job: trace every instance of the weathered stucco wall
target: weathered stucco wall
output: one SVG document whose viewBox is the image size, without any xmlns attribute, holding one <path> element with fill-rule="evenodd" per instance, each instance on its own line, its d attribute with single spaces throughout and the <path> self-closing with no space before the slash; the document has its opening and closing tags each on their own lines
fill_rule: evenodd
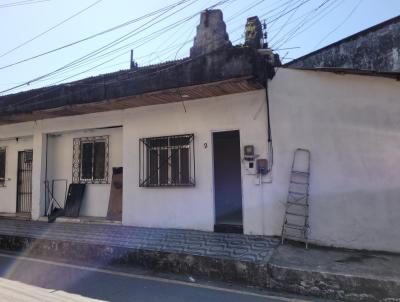
<svg viewBox="0 0 400 302">
<path fill-rule="evenodd" d="M 363 249 L 400 251 L 400 172 L 398 168 L 400 161 L 400 85 L 398 81 L 376 77 L 349 75 L 338 75 L 326 72 L 302 71 L 281 68 L 270 84 L 271 119 L 274 142 L 274 181 L 265 195 L 277 205 L 276 217 L 283 217 L 283 206 L 278 202 L 286 199 L 290 168 L 294 149 L 298 147 L 308 148 L 311 152 L 310 219 L 312 241 L 326 245 Z M 274 226 L 274 234 L 279 234 L 280 226 L 277 222 Z"/>
<path fill-rule="evenodd" d="M 308 68 L 327 67 L 344 68 L 382 72 L 400 72 L 400 16 L 365 31 L 328 46 L 288 63 L 287 66 L 299 68 Z"/>
<path fill-rule="evenodd" d="M 45 155 L 45 138 L 48 133 L 48 179 L 65 178 L 71 181 L 72 159 L 72 138 L 81 136 L 107 134 L 111 135 L 110 147 L 111 151 L 110 166 L 118 166 L 123 162 L 124 176 L 123 224 L 133 225 L 184 228 L 204 230 L 212 230 L 214 225 L 213 168 L 212 145 L 212 131 L 239 130 L 241 139 L 241 153 L 244 145 L 251 144 L 255 145 L 256 153 L 266 158 L 266 131 L 265 90 L 251 92 L 186 102 L 186 114 L 181 103 L 166 104 L 119 111 L 45 120 L 29 123 L 14 124 L 0 127 L 0 138 L 10 138 L 15 140 L 15 136 L 30 135 L 35 137 L 34 152 Z M 145 137 L 182 134 L 195 133 L 196 186 L 192 188 L 140 188 L 138 176 L 139 166 L 139 139 Z M 247 175 L 246 165 L 242 164 L 244 232 L 254 234 L 261 234 L 263 230 L 262 200 L 264 195 L 255 175 Z M 104 216 L 108 205 L 109 185 L 89 185 L 86 197 L 83 203 L 82 215 Z M 34 197 L 35 211 L 32 215 L 34 220 L 44 213 L 43 184 L 45 177 L 45 170 L 37 167 L 33 173 L 37 193 Z M 118 129 L 93 129 L 111 126 L 124 126 Z M 57 194 L 63 194 L 60 187 Z M 7 161 L 14 161 L 11 156 Z M 40 163 L 45 167 L 45 160 Z M 0 200 L 3 198 L 0 192 Z"/>
<path fill-rule="evenodd" d="M 243 157 L 243 146 L 249 144 L 255 145 L 256 152 L 262 157 L 266 157 L 266 130 L 265 91 L 261 90 L 256 92 L 185 102 L 186 113 L 181 103 L 153 106 L 127 110 L 125 114 L 124 133 L 124 200 L 123 222 L 126 224 L 153 227 L 186 228 L 213 231 L 215 216 L 214 212 L 212 135 L 213 131 L 240 130 L 241 152 Z M 138 186 L 139 156 L 139 147 L 138 143 L 140 138 L 185 134 L 194 133 L 194 141 L 196 164 L 196 186 L 189 188 L 142 188 Z M 245 164 L 242 165 L 243 211 L 245 233 L 262 234 L 262 223 L 261 219 L 262 197 L 261 186 L 255 184 L 256 177 L 252 175 L 246 175 Z"/>
<path fill-rule="evenodd" d="M 397 167 L 400 160 L 400 106 L 399 102 L 400 86 L 396 80 L 377 77 L 349 75 L 339 75 L 327 72 L 301 71 L 282 68 L 269 84 L 272 133 L 274 146 L 274 163 L 271 183 L 258 184 L 255 175 L 247 175 L 246 165 L 242 162 L 244 233 L 253 234 L 280 235 L 282 219 L 288 186 L 290 168 L 294 149 L 298 147 L 309 148 L 312 154 L 310 204 L 311 241 L 319 244 L 361 249 L 400 251 L 400 212 L 399 195 L 400 171 Z M 240 130 L 242 157 L 244 145 L 254 144 L 258 155 L 266 157 L 266 126 L 265 90 L 253 92 L 185 102 L 186 113 L 181 103 L 166 104 L 125 110 L 46 120 L 0 127 L 1 144 L 14 145 L 15 137 L 30 136 L 36 158 L 44 164 L 42 156 L 46 133 L 54 134 L 63 133 L 62 138 L 53 137 L 57 142 L 52 148 L 62 162 L 57 171 L 67 169 L 66 176 L 70 177 L 70 164 L 72 148 L 72 138 L 77 133 L 90 133 L 91 129 L 113 126 L 124 126 L 118 130 L 95 130 L 96 133 L 111 131 L 116 140 L 113 144 L 117 153 L 115 161 L 118 165 L 122 159 L 124 170 L 123 224 L 139 226 L 212 230 L 214 221 L 212 131 Z M 139 138 L 181 134 L 195 133 L 196 183 L 195 188 L 139 188 Z M 40 166 L 34 166 L 34 204 L 33 219 L 38 218 L 43 205 L 39 203 L 45 174 Z M 3 211 L 15 210 L 15 186 L 6 196 L 4 188 L 0 188 L 0 201 L 4 204 L 11 202 Z M 103 216 L 105 209 L 105 200 L 97 205 L 99 194 L 107 194 L 103 191 L 90 197 L 90 209 Z M 89 210 L 85 214 L 95 213 Z"/>
</svg>

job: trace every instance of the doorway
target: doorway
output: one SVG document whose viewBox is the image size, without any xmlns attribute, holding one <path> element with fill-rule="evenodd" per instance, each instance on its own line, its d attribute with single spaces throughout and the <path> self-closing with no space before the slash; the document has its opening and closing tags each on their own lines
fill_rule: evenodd
<svg viewBox="0 0 400 302">
<path fill-rule="evenodd" d="M 214 232 L 224 232 L 243 233 L 242 197 L 241 168 L 240 141 L 240 135 L 239 131 L 225 131 L 221 132 L 213 132 L 214 176 L 214 189 L 215 211 L 215 221 Z"/>
<path fill-rule="evenodd" d="M 18 152 L 18 162 L 17 185 L 17 214 L 30 214 L 32 206 L 32 170 L 33 150 L 26 150 Z"/>
</svg>

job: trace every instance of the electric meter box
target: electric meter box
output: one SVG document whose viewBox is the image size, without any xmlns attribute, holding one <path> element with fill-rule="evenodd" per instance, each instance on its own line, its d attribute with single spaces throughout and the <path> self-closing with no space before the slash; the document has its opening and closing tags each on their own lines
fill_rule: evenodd
<svg viewBox="0 0 400 302">
<path fill-rule="evenodd" d="M 262 175 L 266 175 L 268 172 L 268 160 L 266 159 L 257 159 L 256 164 L 257 173 Z"/>
<path fill-rule="evenodd" d="M 255 155 L 254 145 L 247 145 L 245 146 L 244 147 L 244 159 L 248 161 L 254 161 Z"/>
</svg>

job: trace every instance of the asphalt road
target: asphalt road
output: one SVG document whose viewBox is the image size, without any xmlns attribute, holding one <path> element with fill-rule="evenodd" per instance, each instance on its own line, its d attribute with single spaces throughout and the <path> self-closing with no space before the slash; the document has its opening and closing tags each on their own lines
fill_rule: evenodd
<svg viewBox="0 0 400 302">
<path fill-rule="evenodd" d="M 157 277 L 152 274 L 138 274 L 125 271 L 95 268 L 72 264 L 68 264 L 27 257 L 4 254 L 0 254 L 0 301 L 91 301 L 95 300 L 106 301 L 146 301 L 156 302 L 160 301 L 167 302 L 192 301 L 196 302 L 213 301 L 223 302 L 240 301 L 252 302 L 281 301 L 312 301 L 303 297 L 281 296 L 244 287 L 234 287 L 227 285 L 208 282 L 188 282 L 172 278 Z"/>
</svg>

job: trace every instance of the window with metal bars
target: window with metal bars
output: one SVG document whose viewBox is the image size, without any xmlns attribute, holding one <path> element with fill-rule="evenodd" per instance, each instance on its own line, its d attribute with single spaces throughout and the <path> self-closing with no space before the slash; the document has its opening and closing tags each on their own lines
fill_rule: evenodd
<svg viewBox="0 0 400 302">
<path fill-rule="evenodd" d="M 139 146 L 140 160 L 139 185 L 142 187 L 161 187 L 184 186 L 195 186 L 194 143 L 194 134 L 188 134 L 182 135 L 160 137 L 146 138 L 140 139 Z"/>
<path fill-rule="evenodd" d="M 6 164 L 6 149 L 0 147 L 0 187 L 3 186 L 5 186 L 5 182 Z"/>
<path fill-rule="evenodd" d="M 75 138 L 73 143 L 74 147 L 73 158 L 73 183 L 108 183 L 109 149 L 109 136 L 98 136 L 96 137 Z"/>
</svg>

